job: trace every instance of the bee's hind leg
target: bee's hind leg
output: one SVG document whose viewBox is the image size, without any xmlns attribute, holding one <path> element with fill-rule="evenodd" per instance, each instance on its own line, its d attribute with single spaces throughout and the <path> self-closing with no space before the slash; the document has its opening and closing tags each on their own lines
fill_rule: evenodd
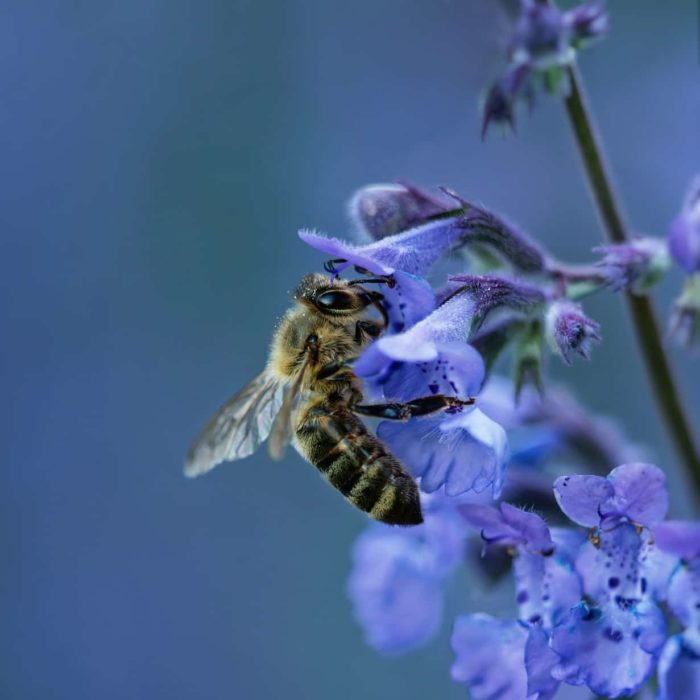
<svg viewBox="0 0 700 700">
<path fill-rule="evenodd" d="M 464 400 L 440 394 L 417 398 L 404 403 L 366 404 L 354 404 L 351 410 L 357 414 L 390 420 L 396 420 L 405 421 L 412 417 L 429 415 L 445 409 L 454 409 L 475 403 L 475 399 L 471 398 Z"/>
</svg>

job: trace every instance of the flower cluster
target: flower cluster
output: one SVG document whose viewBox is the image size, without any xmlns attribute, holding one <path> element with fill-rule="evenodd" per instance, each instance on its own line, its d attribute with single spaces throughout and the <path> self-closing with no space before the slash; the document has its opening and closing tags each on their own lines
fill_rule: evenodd
<svg viewBox="0 0 700 700">
<path fill-rule="evenodd" d="M 414 531 L 398 531 L 375 524 L 356 543 L 349 593 L 371 646 L 388 654 L 408 651 L 433 638 L 443 614 L 443 592 L 448 578 L 463 559 L 467 529 L 477 530 L 484 542 L 484 553 L 500 548 L 511 556 L 516 614 L 512 619 L 500 619 L 484 613 L 471 613 L 455 618 L 451 640 L 454 656 L 452 679 L 468 686 L 472 697 L 494 700 L 551 699 L 561 684 L 584 685 L 598 695 L 614 698 L 635 694 L 657 671 L 661 700 L 681 700 L 700 687 L 700 522 L 664 521 L 668 505 L 664 473 L 651 464 L 631 463 L 616 468 L 605 478 L 593 475 L 560 477 L 553 490 L 562 512 L 579 528 L 549 527 L 542 517 L 504 502 L 498 507 L 465 499 L 451 499 L 441 494 L 426 498 L 426 522 Z M 668 637 L 670 623 L 681 625 L 681 632 Z M 662 602 L 673 619 L 664 617 Z"/>
<path fill-rule="evenodd" d="M 464 505 L 460 508 L 470 525 L 479 530 L 487 548 L 495 543 L 508 545 L 512 552 L 518 619 L 504 622 L 481 614 L 461 616 L 456 621 L 452 639 L 455 658 L 452 678 L 467 684 L 476 698 L 484 682 L 493 687 L 499 677 L 491 660 L 503 658 L 503 664 L 512 670 L 508 685 L 487 696 L 493 698 L 552 697 L 560 684 L 585 685 L 598 695 L 614 698 L 636 693 L 657 669 L 665 700 L 689 696 L 668 691 L 700 671 L 700 655 L 696 655 L 698 611 L 694 608 L 700 592 L 695 563 L 700 546 L 700 523 L 664 523 L 668 502 L 664 473 L 652 464 L 632 463 L 615 468 L 606 478 L 595 476 L 565 476 L 555 481 L 554 492 L 562 512 L 574 523 L 588 530 L 549 528 L 540 516 L 502 504 L 500 508 Z M 667 640 L 667 623 L 659 603 L 667 600 L 672 613 L 686 629 Z M 499 632 L 506 627 L 510 631 L 505 637 Z"/>
<path fill-rule="evenodd" d="M 451 678 L 467 687 L 473 700 L 548 700 L 568 686 L 581 686 L 605 698 L 655 695 L 656 700 L 700 699 L 700 522 L 665 521 L 669 504 L 665 473 L 643 460 L 610 423 L 583 410 L 570 395 L 546 381 L 547 347 L 568 366 L 577 356 L 587 360 L 602 337 L 601 326 L 586 314 L 581 301 L 599 291 L 645 295 L 676 262 L 686 280 L 673 308 L 669 331 L 689 345 L 700 330 L 700 180 L 695 180 L 665 238 L 616 234 L 623 242 L 594 248 L 598 261 L 584 265 L 565 264 L 513 223 L 445 188 L 439 196 L 407 184 L 376 184 L 359 190 L 349 204 L 354 243 L 303 230 L 300 239 L 324 254 L 331 278 L 356 271 L 366 284 L 379 284 L 386 327 L 353 364 L 367 401 L 413 405 L 439 394 L 457 399 L 447 408 L 401 421 L 384 420 L 375 427 L 378 436 L 411 473 L 420 486 L 424 523 L 407 529 L 372 523 L 355 542 L 348 593 L 368 644 L 384 654 L 399 654 L 421 647 L 434 637 L 445 615 L 445 593 L 453 574 L 464 564 L 480 582 L 502 581 L 512 572 L 513 590 L 510 616 L 471 611 L 453 620 Z M 580 91 L 570 91 L 576 52 L 608 31 L 608 16 L 602 2 L 585 2 L 565 12 L 547 0 L 516 0 L 518 13 L 508 45 L 506 70 L 487 92 L 483 108 L 482 139 L 492 123 L 515 130 L 517 103 L 533 104 L 538 89 L 568 95 L 570 109 Z M 463 268 L 441 280 L 434 270 L 446 255 L 459 259 Z M 510 354 L 511 377 L 497 375 L 504 355 Z"/>
<path fill-rule="evenodd" d="M 608 14 L 600 2 L 586 2 L 566 12 L 545 0 L 519 0 L 519 12 L 508 46 L 508 65 L 502 76 L 491 86 L 486 95 L 483 108 L 482 138 L 492 123 L 514 130 L 516 123 L 516 103 L 521 102 L 532 104 L 538 85 L 550 92 L 564 92 L 568 90 L 566 68 L 572 64 L 577 50 L 606 34 L 608 30 Z"/>
<path fill-rule="evenodd" d="M 552 698 L 562 684 L 585 685 L 598 694 L 617 697 L 637 692 L 656 671 L 664 700 L 674 700 L 700 664 L 700 619 L 694 606 L 700 586 L 699 524 L 663 523 L 668 505 L 664 473 L 649 464 L 631 461 L 604 476 L 560 476 L 551 489 L 552 464 L 608 465 L 627 461 L 633 454 L 609 425 L 588 415 L 564 392 L 550 388 L 545 396 L 524 388 L 528 382 L 540 387 L 544 348 L 548 346 L 568 364 L 576 354 L 587 359 L 593 343 L 601 340 L 600 325 L 586 315 L 578 300 L 591 292 L 610 288 L 643 291 L 657 276 L 667 247 L 650 238 L 603 250 L 605 258 L 596 266 L 565 265 L 505 219 L 448 191 L 444 200 L 409 185 L 373 185 L 357 192 L 349 208 L 359 242 L 349 242 L 302 230 L 300 238 L 327 256 L 326 269 L 335 277 L 354 270 L 379 282 L 389 325 L 355 362 L 354 371 L 363 381 L 366 400 L 410 403 L 419 398 L 442 394 L 464 400 L 464 404 L 404 421 L 380 421 L 375 432 L 420 483 L 424 523 L 404 530 L 374 523 L 356 540 L 348 592 L 369 645 L 386 654 L 402 653 L 424 645 L 435 635 L 444 616 L 444 594 L 452 575 L 462 563 L 474 563 L 474 530 L 482 539 L 477 567 L 488 578 L 514 572 L 516 616 L 503 620 L 478 612 L 456 618 L 453 633 L 453 679 L 468 686 L 474 699 Z M 433 278 L 435 263 L 453 253 L 473 268 L 441 280 Z M 504 350 L 512 352 L 514 372 L 511 382 L 491 373 Z M 673 612 L 683 629 L 668 637 L 662 602 Z M 521 506 L 534 504 L 554 525 Z"/>
</svg>

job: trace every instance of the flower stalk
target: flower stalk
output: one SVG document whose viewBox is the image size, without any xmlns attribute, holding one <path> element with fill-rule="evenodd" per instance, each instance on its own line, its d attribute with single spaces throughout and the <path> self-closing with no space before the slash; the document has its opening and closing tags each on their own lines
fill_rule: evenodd
<svg viewBox="0 0 700 700">
<path fill-rule="evenodd" d="M 685 410 L 664 349 L 660 328 L 650 296 L 636 295 L 628 291 L 624 295 L 657 406 L 672 442 L 685 469 L 700 497 L 700 455 L 694 441 L 689 419 Z M 581 79 L 576 66 L 572 64 L 568 69 L 570 89 L 565 101 L 567 114 L 580 154 L 589 185 L 608 239 L 614 243 L 622 243 L 630 239 L 618 202 L 614 193 L 603 154 L 602 145 L 593 125 L 590 111 L 584 96 Z"/>
</svg>

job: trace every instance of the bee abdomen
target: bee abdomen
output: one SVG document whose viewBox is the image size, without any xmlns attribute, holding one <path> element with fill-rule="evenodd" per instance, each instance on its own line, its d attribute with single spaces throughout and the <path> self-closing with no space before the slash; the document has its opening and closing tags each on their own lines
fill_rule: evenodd
<svg viewBox="0 0 700 700">
<path fill-rule="evenodd" d="M 376 519 L 389 524 L 414 525 L 422 522 L 420 503 L 417 486 L 398 460 L 388 453 L 383 445 L 353 414 L 344 411 L 342 416 L 337 413 L 321 415 L 317 407 L 311 420 L 303 421 L 297 432 L 299 447 L 306 457 L 326 476 L 327 480 L 357 507 Z"/>
</svg>

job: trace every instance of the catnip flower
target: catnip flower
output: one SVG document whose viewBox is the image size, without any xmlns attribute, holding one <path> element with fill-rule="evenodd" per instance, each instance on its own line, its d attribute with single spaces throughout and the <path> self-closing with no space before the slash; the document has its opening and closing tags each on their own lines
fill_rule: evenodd
<svg viewBox="0 0 700 700">
<path fill-rule="evenodd" d="M 696 644 L 700 621 L 700 565 L 700 523 L 662 523 L 669 503 L 663 473 L 653 465 L 633 462 L 614 469 L 607 478 L 592 476 L 562 477 L 555 482 L 555 497 L 566 515 L 576 523 L 590 528 L 590 540 L 580 531 L 556 528 L 550 530 L 538 515 L 502 503 L 500 508 L 468 503 L 459 508 L 468 523 L 480 531 L 486 547 L 507 546 L 512 553 L 518 621 L 502 621 L 481 614 L 460 616 L 455 622 L 452 645 L 456 657 L 452 669 L 453 679 L 468 684 L 473 697 L 478 697 L 483 684 L 492 700 L 520 697 L 552 698 L 561 682 L 586 686 L 598 695 L 615 698 L 636 693 L 659 665 L 661 688 L 685 688 L 686 695 L 663 694 L 663 700 L 687 697 L 688 688 L 698 688 Z M 666 625 L 657 601 L 665 598 L 686 630 L 666 643 Z M 493 673 L 494 659 L 511 671 L 506 679 Z M 679 570 L 677 556 L 686 563 Z"/>
<path fill-rule="evenodd" d="M 355 616 L 364 632 L 368 644 L 377 651 L 388 654 L 404 653 L 424 645 L 434 637 L 442 621 L 445 587 L 450 576 L 461 562 L 464 550 L 467 528 L 456 507 L 465 499 L 447 498 L 443 493 L 437 493 L 429 496 L 423 493 L 420 500 L 425 521 L 417 527 L 397 529 L 380 523 L 370 524 L 355 542 L 352 555 L 352 569 L 348 583 L 348 594 L 353 605 Z"/>
<path fill-rule="evenodd" d="M 574 554 L 584 538 L 577 533 L 556 529 L 551 532 L 542 518 L 503 502 L 499 508 L 467 504 L 459 508 L 468 524 L 479 530 L 487 548 L 496 544 L 509 546 L 514 554 L 513 569 L 519 618 L 517 622 L 501 621 L 478 615 L 459 616 L 455 623 L 452 644 L 456 657 L 452 669 L 453 679 L 467 683 L 474 698 L 479 696 L 481 678 L 490 676 L 494 658 L 503 659 L 506 665 L 517 660 L 507 682 L 502 678 L 502 686 L 527 691 L 519 696 L 503 690 L 484 697 L 500 698 L 521 697 L 552 698 L 560 682 L 551 674 L 559 658 L 548 645 L 552 629 L 581 598 L 581 583 L 573 565 Z M 488 641 L 489 657 L 481 654 L 479 637 L 472 633 L 479 629 Z M 498 632 L 492 640 L 489 632 Z"/>
<path fill-rule="evenodd" d="M 564 513 L 575 522 L 594 529 L 594 540 L 583 545 L 576 560 L 576 568 L 581 576 L 588 599 L 581 601 L 552 633 L 552 648 L 561 657 L 553 672 L 555 677 L 573 684 L 584 683 L 597 694 L 614 698 L 636 692 L 652 674 L 665 640 L 665 622 L 662 614 L 652 597 L 652 589 L 645 575 L 644 564 L 650 544 L 649 529 L 659 524 L 665 516 L 668 506 L 665 475 L 652 464 L 634 463 L 615 468 L 607 478 L 588 476 L 562 477 L 555 482 L 555 496 Z"/>
<path fill-rule="evenodd" d="M 466 343 L 474 312 L 474 302 L 468 294 L 460 294 L 441 305 L 434 312 L 405 332 L 381 337 L 367 349 L 355 364 L 355 371 L 364 381 L 372 396 L 380 396 L 386 400 L 408 401 L 423 396 L 446 394 L 465 400 L 478 396 L 484 377 L 483 361 L 477 352 Z M 471 489 L 480 492 L 490 487 L 497 496 L 502 486 L 507 450 L 505 430 L 476 407 L 464 406 L 450 409 L 437 415 L 413 418 L 406 422 L 383 421 L 377 428 L 377 434 L 404 463 L 414 476 L 421 478 L 421 489 L 432 492 L 444 486 L 448 495 L 457 495 Z"/>
<path fill-rule="evenodd" d="M 549 307 L 546 314 L 546 334 L 552 348 L 559 353 L 565 363 L 570 365 L 572 361 L 572 354 L 577 354 L 587 360 L 589 359 L 590 350 L 593 343 L 601 341 L 600 328 L 599 324 L 588 317 L 584 314 L 579 304 L 565 300 L 552 303 Z"/>
</svg>

